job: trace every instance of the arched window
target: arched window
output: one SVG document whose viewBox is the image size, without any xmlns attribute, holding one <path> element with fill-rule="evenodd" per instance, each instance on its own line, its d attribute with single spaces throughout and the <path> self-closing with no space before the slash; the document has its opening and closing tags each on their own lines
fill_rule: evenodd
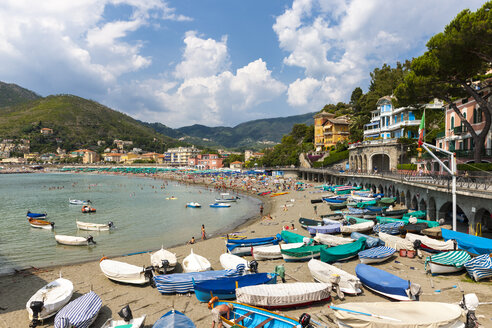
<svg viewBox="0 0 492 328">
<path fill-rule="evenodd" d="M 454 116 L 452 116 L 451 119 L 451 125 L 450 123 L 451 127 L 449 128 L 454 129 Z"/>
<path fill-rule="evenodd" d="M 475 107 L 473 111 L 473 123 L 480 123 L 482 120 L 482 112 L 479 108 Z"/>
</svg>

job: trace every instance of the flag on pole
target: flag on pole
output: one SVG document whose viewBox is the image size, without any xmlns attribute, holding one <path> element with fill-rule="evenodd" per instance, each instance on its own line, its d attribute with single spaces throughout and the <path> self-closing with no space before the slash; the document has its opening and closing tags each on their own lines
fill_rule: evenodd
<svg viewBox="0 0 492 328">
<path fill-rule="evenodd" d="M 419 128 L 419 138 L 418 143 L 419 147 L 423 144 L 424 140 L 425 121 L 425 120 L 425 109 L 422 117 Z"/>
</svg>

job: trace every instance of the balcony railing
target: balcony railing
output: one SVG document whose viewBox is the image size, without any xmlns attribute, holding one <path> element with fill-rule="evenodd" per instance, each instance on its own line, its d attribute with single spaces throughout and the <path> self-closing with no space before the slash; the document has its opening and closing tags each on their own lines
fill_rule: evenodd
<svg viewBox="0 0 492 328">
<path fill-rule="evenodd" d="M 445 131 L 443 131 L 436 134 L 436 139 L 442 138 L 445 137 Z"/>
<path fill-rule="evenodd" d="M 461 126 L 454 127 L 454 134 L 456 135 L 460 135 L 466 132 L 466 130 L 463 126 L 459 125 Z"/>
</svg>

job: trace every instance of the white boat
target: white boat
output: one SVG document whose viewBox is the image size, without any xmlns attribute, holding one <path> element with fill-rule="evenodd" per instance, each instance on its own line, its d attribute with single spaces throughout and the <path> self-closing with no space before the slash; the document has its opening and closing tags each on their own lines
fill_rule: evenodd
<svg viewBox="0 0 492 328">
<path fill-rule="evenodd" d="M 186 207 L 189 208 L 200 208 L 201 206 L 202 205 L 196 202 L 190 202 L 186 204 Z"/>
<path fill-rule="evenodd" d="M 414 244 L 410 240 L 391 235 L 386 233 L 380 232 L 378 234 L 379 239 L 381 239 L 385 244 L 385 246 L 393 248 L 397 250 L 398 252 L 400 249 L 409 250 L 414 250 Z"/>
<path fill-rule="evenodd" d="M 227 203 L 221 202 L 215 202 L 217 203 L 209 204 L 210 207 L 215 208 L 227 208 L 231 207 L 231 205 Z"/>
<path fill-rule="evenodd" d="M 131 284 L 136 284 L 140 285 L 148 282 L 152 276 L 152 269 L 150 268 L 148 269 L 123 262 L 111 260 L 103 257 L 100 262 L 100 268 L 104 275 L 108 278 L 115 281 Z"/>
<path fill-rule="evenodd" d="M 326 283 L 312 283 L 296 282 L 298 283 L 268 284 L 243 287 L 236 289 L 236 297 L 238 303 L 243 303 L 259 307 L 273 308 L 297 306 L 307 305 L 318 301 L 329 300 L 331 296 L 332 284 Z"/>
<path fill-rule="evenodd" d="M 340 231 L 344 234 L 349 234 L 353 232 L 362 232 L 370 230 L 374 227 L 375 223 L 373 221 L 370 221 L 366 222 L 358 223 L 351 225 L 349 225 L 341 226 Z"/>
<path fill-rule="evenodd" d="M 92 202 L 89 200 L 85 201 L 81 200 L 73 199 L 69 199 L 69 204 L 72 205 L 88 205 Z"/>
<path fill-rule="evenodd" d="M 456 246 L 455 241 L 451 239 L 447 241 L 443 241 L 428 237 L 428 236 L 414 234 L 412 233 L 407 233 L 405 238 L 413 243 L 419 239 L 422 249 L 427 250 L 444 251 L 448 251 L 455 250 Z"/>
<path fill-rule="evenodd" d="M 137 328 L 142 327 L 144 323 L 147 315 L 143 315 L 143 316 L 129 320 L 130 321 L 119 320 L 115 320 L 111 318 L 106 321 L 101 328 Z"/>
<path fill-rule="evenodd" d="M 432 275 L 446 273 L 458 272 L 465 269 L 464 264 L 472 258 L 466 251 L 459 250 L 461 251 L 451 251 L 443 252 L 436 254 L 430 256 L 426 258 L 424 265 L 425 271 L 431 271 Z"/>
<path fill-rule="evenodd" d="M 338 327 L 355 327 L 374 328 L 383 327 L 390 328 L 394 327 L 403 328 L 460 328 L 465 326 L 461 320 L 465 319 L 464 311 L 459 305 L 455 304 L 435 302 L 420 302 L 369 302 L 345 303 L 338 306 L 330 306 L 333 310 L 337 321 Z"/>
<path fill-rule="evenodd" d="M 220 196 L 221 196 L 220 198 L 216 198 L 215 201 L 220 203 L 221 202 L 236 202 L 238 198 L 239 197 L 232 196 L 231 197 L 229 193 L 221 193 Z"/>
<path fill-rule="evenodd" d="M 333 276 L 340 276 L 340 280 L 338 284 L 342 292 L 346 294 L 356 295 L 362 293 L 362 285 L 359 279 L 354 275 L 350 274 L 345 271 L 338 268 L 334 266 L 316 259 L 311 259 L 308 263 L 308 267 L 314 279 L 319 282 L 326 283 L 330 283 Z"/>
<path fill-rule="evenodd" d="M 27 301 L 26 306 L 29 315 L 29 319 L 33 320 L 33 312 L 31 308 L 31 302 L 42 302 L 42 306 L 37 315 L 37 320 L 44 320 L 54 315 L 65 305 L 69 302 L 72 296 L 74 289 L 73 285 L 71 281 L 60 277 L 41 288 Z"/>
<path fill-rule="evenodd" d="M 315 237 L 313 239 L 317 242 L 325 245 L 332 246 L 337 246 L 354 242 L 355 240 L 351 238 L 346 238 L 333 235 L 329 234 L 323 234 L 317 233 Z"/>
<path fill-rule="evenodd" d="M 92 244 L 96 244 L 96 243 L 93 239 L 93 237 L 89 235 L 88 237 L 71 236 L 67 235 L 61 235 L 55 234 L 55 240 L 60 244 L 74 246 L 86 246 L 92 243 Z"/>
<path fill-rule="evenodd" d="M 243 258 L 233 254 L 229 253 L 225 253 L 220 255 L 220 263 L 221 265 L 225 270 L 236 269 L 238 264 L 243 264 L 246 269 L 249 270 L 249 264 L 247 260 Z"/>
<path fill-rule="evenodd" d="M 113 229 L 114 225 L 111 221 L 106 224 L 92 223 L 77 221 L 76 220 L 77 228 L 81 230 L 96 231 L 109 231 L 112 227 Z"/>
<path fill-rule="evenodd" d="M 256 260 L 263 260 L 278 259 L 282 258 L 281 249 L 291 249 L 300 247 L 306 245 L 303 243 L 289 243 L 287 244 L 283 244 L 268 246 L 259 246 L 253 247 L 253 258 Z"/>
<path fill-rule="evenodd" d="M 177 263 L 177 261 L 176 254 L 166 250 L 165 250 L 162 245 L 161 249 L 151 254 L 151 265 L 158 271 L 165 272 L 172 271 L 174 270 Z"/>
<path fill-rule="evenodd" d="M 197 254 L 194 254 L 193 249 L 191 249 L 191 254 L 184 258 L 183 262 L 183 266 L 184 272 L 201 272 L 211 270 L 211 265 L 209 261 L 204 257 Z"/>
</svg>

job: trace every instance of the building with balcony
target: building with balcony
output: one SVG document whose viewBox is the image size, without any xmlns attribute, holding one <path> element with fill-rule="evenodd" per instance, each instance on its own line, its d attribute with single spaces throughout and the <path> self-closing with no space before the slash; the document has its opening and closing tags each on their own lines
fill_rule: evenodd
<svg viewBox="0 0 492 328">
<path fill-rule="evenodd" d="M 313 116 L 314 120 L 314 139 L 316 151 L 326 150 L 332 146 L 336 145 L 338 142 L 342 142 L 348 140 L 350 135 L 349 129 L 350 121 L 348 117 L 344 116 L 335 117 L 335 114 L 325 112 L 321 112 Z"/>
<path fill-rule="evenodd" d="M 223 159 L 218 156 L 220 155 L 216 154 L 198 154 L 198 155 L 194 157 L 190 157 L 188 160 L 188 166 L 191 167 L 203 170 L 214 169 L 222 168 L 223 166 Z"/>
<path fill-rule="evenodd" d="M 191 147 L 184 147 L 172 148 L 168 149 L 166 153 L 163 155 L 167 156 L 165 157 L 165 161 L 167 164 L 167 158 L 169 158 L 169 163 L 172 164 L 183 166 L 187 166 L 188 164 L 188 160 L 190 157 L 194 157 L 199 154 L 200 154 L 200 150 L 193 146 Z"/>
<path fill-rule="evenodd" d="M 378 138 L 385 139 L 396 139 L 404 137 L 409 138 L 418 138 L 418 127 L 420 124 L 420 120 L 416 119 L 415 114 L 416 109 L 411 107 L 404 107 L 394 108 L 391 96 L 385 96 L 378 100 L 376 110 L 371 112 L 371 119 L 370 123 L 364 125 L 364 139 L 374 139 Z"/>
</svg>

